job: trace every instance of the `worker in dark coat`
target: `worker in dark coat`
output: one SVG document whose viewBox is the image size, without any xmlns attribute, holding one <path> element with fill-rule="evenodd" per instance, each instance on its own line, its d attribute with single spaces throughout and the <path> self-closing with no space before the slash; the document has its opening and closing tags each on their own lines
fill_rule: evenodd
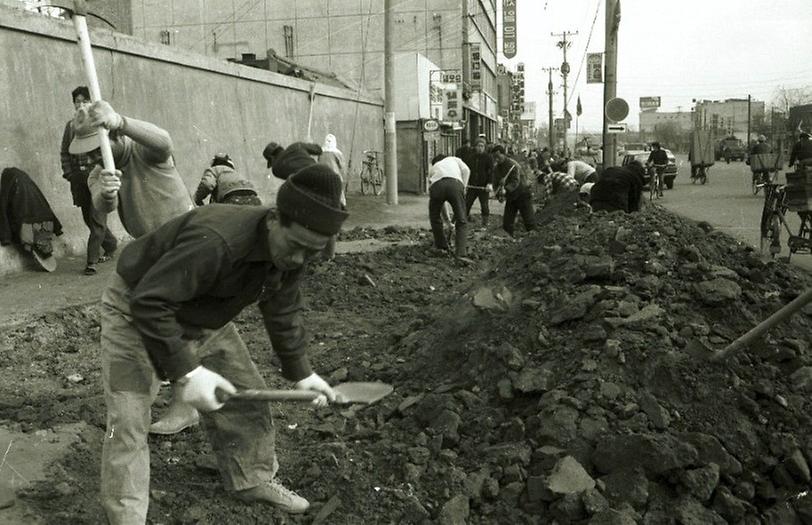
<svg viewBox="0 0 812 525">
<path fill-rule="evenodd" d="M 594 211 L 614 211 L 635 212 L 640 210 L 645 169 L 639 161 L 635 161 L 624 167 L 610 167 L 603 171 L 599 179 L 591 188 L 589 203 Z"/>
</svg>

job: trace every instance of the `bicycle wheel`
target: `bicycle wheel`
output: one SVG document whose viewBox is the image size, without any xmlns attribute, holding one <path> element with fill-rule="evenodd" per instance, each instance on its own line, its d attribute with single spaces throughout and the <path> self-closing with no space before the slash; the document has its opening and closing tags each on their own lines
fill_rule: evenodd
<svg viewBox="0 0 812 525">
<path fill-rule="evenodd" d="M 381 194 L 383 190 L 383 175 L 381 167 L 377 167 L 371 174 L 370 181 L 372 189 L 373 194 L 377 196 Z"/>
<path fill-rule="evenodd" d="M 780 222 L 776 208 L 776 198 L 774 188 L 770 186 L 765 186 L 765 198 L 761 216 L 760 229 L 760 247 L 763 255 L 768 249 L 773 258 L 780 250 Z M 777 252 L 775 249 L 776 245 L 778 248 Z"/>
<path fill-rule="evenodd" d="M 372 186 L 370 182 L 371 178 L 369 172 L 369 168 L 365 165 L 361 170 L 360 174 L 360 178 L 361 194 L 366 195 L 370 194 L 372 190 Z"/>
<path fill-rule="evenodd" d="M 759 179 L 756 173 L 752 173 L 752 181 L 751 183 L 753 195 L 757 195 L 759 191 Z"/>
<path fill-rule="evenodd" d="M 707 183 L 708 179 L 707 172 L 706 168 L 702 168 L 700 172 L 700 182 L 703 186 Z"/>
</svg>

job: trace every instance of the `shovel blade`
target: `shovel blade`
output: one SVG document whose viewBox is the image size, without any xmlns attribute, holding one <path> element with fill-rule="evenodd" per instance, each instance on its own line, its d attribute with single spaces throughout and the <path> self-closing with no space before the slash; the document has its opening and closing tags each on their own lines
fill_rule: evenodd
<svg viewBox="0 0 812 525">
<path fill-rule="evenodd" d="M 388 395 L 393 391 L 393 387 L 388 384 L 380 382 L 346 382 L 333 387 L 338 397 L 338 403 L 346 404 L 353 403 L 371 404 L 376 402 Z"/>
</svg>

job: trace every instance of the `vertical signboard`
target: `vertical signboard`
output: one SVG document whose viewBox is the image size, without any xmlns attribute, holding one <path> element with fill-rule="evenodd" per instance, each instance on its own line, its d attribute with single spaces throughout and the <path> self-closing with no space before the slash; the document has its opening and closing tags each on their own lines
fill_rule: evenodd
<svg viewBox="0 0 812 525">
<path fill-rule="evenodd" d="M 442 90 L 443 97 L 442 104 L 442 121 L 452 122 L 461 120 L 462 116 L 462 101 L 461 94 L 458 83 L 448 83 L 443 85 Z"/>
<path fill-rule="evenodd" d="M 502 20 L 503 32 L 503 53 L 506 58 L 513 58 L 516 56 L 517 48 L 516 10 L 516 0 L 503 0 L 503 16 Z"/>
<path fill-rule="evenodd" d="M 603 53 L 587 53 L 587 83 L 602 83 L 603 57 Z"/>
<path fill-rule="evenodd" d="M 472 43 L 470 46 L 470 81 L 469 83 L 472 90 L 479 91 L 482 89 L 482 72 L 481 47 L 480 43 Z"/>
</svg>

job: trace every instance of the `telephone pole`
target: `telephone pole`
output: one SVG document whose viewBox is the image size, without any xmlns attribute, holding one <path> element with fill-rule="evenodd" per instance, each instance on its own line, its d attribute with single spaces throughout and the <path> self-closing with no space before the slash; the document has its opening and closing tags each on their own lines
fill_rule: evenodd
<svg viewBox="0 0 812 525">
<path fill-rule="evenodd" d="M 605 54 L 604 96 L 603 143 L 603 169 L 617 165 L 617 135 L 608 133 L 608 127 L 609 121 L 606 115 L 606 105 L 608 101 L 616 97 L 617 83 L 617 59 L 618 37 L 620 18 L 620 0 L 606 0 L 605 7 Z"/>
<path fill-rule="evenodd" d="M 555 150 L 555 132 L 553 124 L 554 123 L 553 112 L 553 96 L 555 92 L 553 89 L 552 78 L 552 72 L 558 70 L 558 68 L 546 67 L 541 70 L 548 72 L 549 76 L 548 87 L 547 91 L 549 103 L 549 127 L 548 139 L 551 155 Z"/>
<path fill-rule="evenodd" d="M 398 205 L 397 145 L 395 111 L 394 48 L 393 44 L 395 25 L 392 5 L 394 0 L 385 0 L 384 5 L 385 26 L 384 30 L 385 48 L 385 95 L 384 136 L 385 140 L 384 149 L 384 169 L 386 177 L 386 186 L 387 204 Z"/>
<path fill-rule="evenodd" d="M 570 72 L 570 67 L 567 61 L 567 50 L 571 45 L 572 41 L 568 41 L 568 37 L 577 35 L 578 32 L 565 31 L 562 33 L 550 33 L 555 37 L 561 37 L 561 40 L 556 43 L 557 47 L 561 48 L 563 52 L 563 61 L 560 69 L 563 79 L 563 96 L 564 100 L 563 115 L 565 121 L 564 142 L 564 154 L 567 155 L 569 150 L 566 137 L 566 128 L 567 130 L 571 119 L 567 108 L 568 104 L 567 96 L 568 94 L 568 89 L 567 79 Z"/>
</svg>

